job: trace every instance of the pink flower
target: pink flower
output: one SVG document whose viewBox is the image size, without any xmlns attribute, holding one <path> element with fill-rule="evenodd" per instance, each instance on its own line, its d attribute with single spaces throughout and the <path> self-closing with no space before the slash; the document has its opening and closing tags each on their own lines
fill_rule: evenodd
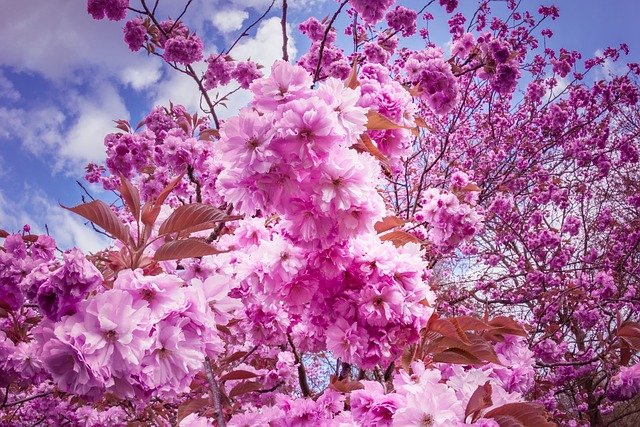
<svg viewBox="0 0 640 427">
<path fill-rule="evenodd" d="M 64 321 L 54 326 L 46 322 L 41 323 L 34 335 L 41 346 L 40 357 L 59 388 L 64 391 L 72 393 L 89 400 L 96 400 L 104 394 L 107 377 L 87 362 L 80 348 L 81 342 L 76 343 L 68 333 L 79 319 L 69 317 Z"/>
<path fill-rule="evenodd" d="M 152 323 L 166 316 L 169 312 L 182 309 L 185 304 L 185 298 L 182 288 L 184 282 L 178 277 L 171 275 L 163 274 L 155 276 L 145 276 L 142 271 L 139 269 L 134 271 L 130 270 L 124 270 L 118 273 L 117 277 L 113 284 L 113 288 L 129 291 L 138 300 L 145 300 L 150 310 L 149 317 Z"/>
<path fill-rule="evenodd" d="M 224 159 L 228 159 L 235 164 L 242 164 L 244 168 L 260 173 L 268 172 L 272 164 L 276 160 L 274 150 L 270 146 L 273 134 L 273 126 L 266 116 L 258 114 L 255 110 L 246 108 L 241 110 L 239 114 L 227 120 L 221 130 L 219 149 Z"/>
<path fill-rule="evenodd" d="M 145 27 L 141 18 L 135 18 L 127 22 L 123 30 L 124 34 L 124 40 L 128 45 L 130 50 L 135 52 L 141 49 L 146 39 L 147 31 Z"/>
<path fill-rule="evenodd" d="M 235 68 L 235 64 L 230 56 L 219 54 L 221 55 L 210 55 L 207 59 L 207 69 L 205 73 L 204 84 L 205 89 L 210 90 L 218 87 L 227 85 L 231 80 L 233 72 Z"/>
<path fill-rule="evenodd" d="M 427 425 L 437 427 L 455 427 L 464 422 L 464 410 L 462 402 L 458 398 L 454 390 L 446 385 L 439 382 L 440 372 L 428 370 L 421 375 L 418 383 L 396 388 L 397 392 L 406 397 L 406 406 L 398 409 L 393 417 L 393 427 L 421 427 Z"/>
<path fill-rule="evenodd" d="M 257 79 L 262 77 L 263 75 L 259 68 L 262 68 L 255 63 L 251 61 L 247 61 L 245 62 L 238 62 L 235 68 L 231 73 L 233 78 L 239 83 L 241 88 L 245 89 L 249 89 L 252 82 Z"/>
<path fill-rule="evenodd" d="M 161 321 L 155 325 L 153 334 L 151 338 L 153 343 L 140 363 L 142 367 L 140 377 L 145 386 L 170 394 L 187 392 L 195 374 L 201 370 L 204 357 L 202 350 L 202 341 L 193 339 L 184 333 L 183 327 L 189 323 L 189 319 L 178 315 L 173 315 Z"/>
<path fill-rule="evenodd" d="M 395 3 L 395 0 L 379 0 L 375 1 L 365 0 L 350 0 L 349 3 L 353 7 L 367 24 L 374 25 L 380 21 L 384 16 L 384 12 Z"/>
<path fill-rule="evenodd" d="M 250 87 L 251 91 L 255 94 L 254 105 L 258 110 L 266 112 L 275 109 L 276 106 L 290 100 L 306 98 L 311 93 L 312 79 L 308 72 L 300 67 L 295 67 L 287 62 L 281 61 L 277 61 L 272 65 L 270 77 L 255 80 Z"/>
<path fill-rule="evenodd" d="M 91 14 L 94 19 L 99 20 L 103 19 L 105 16 L 110 20 L 116 21 L 124 19 L 126 16 L 127 9 L 129 5 L 129 0 L 88 0 L 87 7 L 88 14 Z"/>
<path fill-rule="evenodd" d="M 85 318 L 80 323 L 83 330 L 80 334 L 83 338 L 82 350 L 88 360 L 98 366 L 109 366 L 118 371 L 127 371 L 129 365 L 138 365 L 146 348 L 152 343 L 149 334 L 150 311 L 145 300 L 135 299 L 130 292 L 118 289 L 112 289 L 96 295 L 80 304 L 77 311 Z"/>
<path fill-rule="evenodd" d="M 193 33 L 192 35 L 187 38 L 181 35 L 174 36 L 168 39 L 165 43 L 163 57 L 168 62 L 176 62 L 184 65 L 188 65 L 203 59 L 203 43 L 201 39 Z"/>
<path fill-rule="evenodd" d="M 327 340 L 327 349 L 331 351 L 335 357 L 340 357 L 349 362 L 354 361 L 357 353 L 367 347 L 368 335 L 365 330 L 359 328 L 356 322 L 350 324 L 343 318 L 338 318 L 335 324 L 331 325 L 327 330 L 326 334 Z"/>
</svg>

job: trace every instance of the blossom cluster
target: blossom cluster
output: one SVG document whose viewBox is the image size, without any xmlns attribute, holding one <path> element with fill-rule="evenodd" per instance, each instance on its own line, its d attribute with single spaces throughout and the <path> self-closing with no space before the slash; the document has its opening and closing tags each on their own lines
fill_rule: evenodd
<svg viewBox="0 0 640 427">
<path fill-rule="evenodd" d="M 16 310 L 21 307 L 25 300 L 25 295 L 34 300 L 42 284 L 47 280 L 50 264 L 54 264 L 54 252 L 56 248 L 55 240 L 49 236 L 45 235 L 37 236 L 36 240 L 28 247 L 21 233 L 6 236 L 4 243 L 4 250 L 0 250 L 0 299 L 11 309 Z"/>
<path fill-rule="evenodd" d="M 221 128 L 218 148 L 223 168 L 216 185 L 226 201 L 232 203 L 238 211 L 251 215 L 260 212 L 264 214 L 278 213 L 289 221 L 289 229 L 297 239 L 322 247 L 337 241 L 372 230 L 373 224 L 384 216 L 384 205 L 375 188 L 379 179 L 379 167 L 371 156 L 350 149 L 364 130 L 366 121 L 365 109 L 357 106 L 360 91 L 346 88 L 341 81 L 329 79 L 315 91 L 311 89 L 312 83 L 310 75 L 303 69 L 284 62 L 275 62 L 269 77 L 256 80 L 250 86 L 253 96 L 252 107 L 241 110 L 240 114 L 227 120 Z"/>
<path fill-rule="evenodd" d="M 454 108 L 458 100 L 458 84 L 452 72 L 451 65 L 443 59 L 443 50 L 437 48 L 428 48 L 428 49 L 412 53 L 407 59 L 404 68 L 404 70 L 409 80 L 417 89 L 419 93 L 418 97 L 424 100 L 432 111 L 436 114 L 441 115 L 448 113 Z"/>
<path fill-rule="evenodd" d="M 214 159 L 212 147 L 204 138 L 197 138 L 192 135 L 208 129 L 208 121 L 200 118 L 200 123 L 196 128 L 192 122 L 192 118 L 181 105 L 172 105 L 170 109 L 156 106 L 144 120 L 145 128 L 135 133 L 109 133 L 104 140 L 107 154 L 106 161 L 107 170 L 95 164 L 89 164 L 85 177 L 89 182 L 102 184 L 103 188 L 114 191 L 118 186 L 120 173 L 127 179 L 133 179 L 139 186 L 143 200 L 151 200 L 159 194 L 175 174 L 181 173 L 189 166 L 198 170 L 201 181 L 209 184 L 202 188 L 203 201 L 215 203 L 220 199 L 213 185 L 218 172 L 218 166 Z M 183 184 L 177 187 L 178 194 L 188 194 L 192 189 Z"/>
<path fill-rule="evenodd" d="M 204 76 L 204 87 L 208 90 L 214 89 L 220 86 L 224 86 L 230 83 L 232 79 L 236 80 L 242 89 L 248 89 L 251 83 L 263 75 L 260 70 L 261 66 L 252 61 L 236 62 L 228 55 L 218 54 L 220 55 L 210 55 L 207 61 L 207 69 Z"/>
<path fill-rule="evenodd" d="M 224 349 L 216 332 L 215 317 L 209 304 L 208 295 L 221 289 L 212 289 L 210 284 L 195 280 L 188 284 L 173 275 L 144 276 L 141 271 L 120 271 L 111 289 L 103 290 L 80 302 L 76 313 L 63 317 L 57 322 L 44 321 L 36 328 L 35 335 L 40 347 L 39 356 L 60 389 L 88 400 L 98 400 L 106 392 L 129 398 L 150 396 L 154 392 L 169 396 L 186 392 L 195 375 L 201 370 L 205 355 L 216 356 Z"/>
<path fill-rule="evenodd" d="M 109 20 L 118 21 L 124 19 L 126 16 L 127 9 L 129 5 L 129 0 L 88 0 L 87 7 L 88 14 L 91 14 L 94 19 L 102 20 L 106 16 Z"/>
<path fill-rule="evenodd" d="M 433 310 L 434 296 L 427 284 L 429 276 L 418 245 L 412 244 L 397 248 L 390 242 L 383 242 L 375 235 L 366 235 L 351 239 L 346 245 L 337 244 L 320 252 L 297 246 L 286 221 L 275 227 L 265 228 L 263 219 L 243 220 L 232 236 L 225 237 L 222 242 L 225 246 L 238 248 L 232 261 L 235 273 L 227 272 L 240 285 L 237 291 L 243 302 L 248 323 L 245 333 L 253 342 L 278 343 L 289 333 L 298 349 L 316 353 L 329 349 L 335 357 L 368 368 L 380 363 L 389 363 L 399 356 L 398 352 L 401 344 L 415 342 Z"/>
<path fill-rule="evenodd" d="M 505 345 L 496 349 L 501 360 L 519 367 L 513 370 L 496 364 L 489 364 L 482 367 L 456 366 L 445 364 L 427 365 L 422 361 L 412 362 L 408 372 L 401 368 L 394 378 L 388 392 L 384 385 L 377 381 L 363 380 L 356 389 L 348 393 L 340 392 L 335 388 L 328 388 L 316 399 L 292 399 L 288 396 L 280 394 L 275 396 L 275 404 L 259 408 L 249 406 L 244 413 L 233 416 L 229 422 L 230 426 L 270 424 L 321 426 L 420 426 L 424 425 L 453 426 L 467 425 L 479 427 L 494 427 L 500 424 L 493 418 L 481 418 L 471 423 L 465 413 L 466 406 L 478 388 L 489 386 L 488 395 L 491 403 L 481 411 L 481 415 L 505 404 L 520 402 L 524 393 L 528 392 L 533 384 L 532 356 L 521 339 L 509 338 Z M 527 378 L 515 374 L 516 369 L 525 369 Z M 518 390 L 511 389 L 508 384 L 518 384 Z M 347 401 L 349 410 L 342 410 Z"/>
<path fill-rule="evenodd" d="M 378 113 L 387 118 L 395 125 L 393 129 L 372 130 L 367 133 L 375 143 L 380 152 L 387 157 L 392 170 L 396 171 L 400 169 L 403 159 L 409 155 L 412 149 L 413 134 L 411 130 L 416 126 L 415 117 L 417 110 L 408 91 L 395 80 L 391 78 L 389 70 L 384 66 L 376 64 L 367 64 L 361 67 L 358 77 L 360 86 L 361 96 L 356 105 Z"/>
<path fill-rule="evenodd" d="M 416 222 L 426 222 L 430 227 L 428 234 L 429 240 L 443 251 L 447 251 L 456 248 L 462 241 L 468 241 L 481 229 L 483 216 L 479 214 L 472 204 L 460 200 L 460 196 L 448 191 L 429 188 L 423 196 L 421 209 L 414 215 Z M 464 175 L 467 182 L 466 174 L 460 173 Z"/>
<path fill-rule="evenodd" d="M 336 31 L 332 28 L 326 29 L 327 25 L 319 22 L 315 17 L 311 17 L 299 25 L 300 31 L 308 37 L 312 43 L 308 51 L 300 57 L 297 64 L 313 75 L 319 73 L 318 77 L 325 77 L 327 76 L 339 79 L 346 79 L 351 69 L 348 59 L 345 55 L 343 49 L 333 44 L 336 40 Z"/>
</svg>

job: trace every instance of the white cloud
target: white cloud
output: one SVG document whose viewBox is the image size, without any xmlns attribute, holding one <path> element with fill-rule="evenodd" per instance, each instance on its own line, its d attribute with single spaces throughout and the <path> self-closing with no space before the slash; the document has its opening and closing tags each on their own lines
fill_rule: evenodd
<svg viewBox="0 0 640 427">
<path fill-rule="evenodd" d="M 255 37 L 243 39 L 230 54 L 237 60 L 244 60 L 251 58 L 253 61 L 262 65 L 268 70 L 274 61 L 282 57 L 282 31 L 279 17 L 273 17 L 263 21 L 260 24 Z M 291 58 L 295 57 L 297 53 L 294 39 L 291 35 L 291 28 L 289 24 L 287 28 L 288 36 L 288 53 Z"/>
<path fill-rule="evenodd" d="M 44 157 L 49 156 L 55 160 L 50 163 L 54 173 L 62 170 L 73 171 L 81 170 L 89 161 L 103 161 L 105 156 L 103 141 L 105 135 L 114 131 L 113 119 L 129 119 L 128 113 L 123 101 L 113 86 L 104 83 L 96 85 L 90 93 L 83 95 L 73 92 L 66 94 L 62 103 L 70 108 L 65 112 L 53 106 L 43 106 L 30 109 L 0 107 L 0 138 L 10 144 L 18 140 L 26 150 L 37 156 Z"/>
<path fill-rule="evenodd" d="M 0 228 L 13 232 L 20 231 L 25 224 L 31 225 L 31 234 L 44 234 L 48 231 L 56 241 L 59 248 L 68 249 L 75 246 L 87 253 L 98 251 L 107 247 L 110 243 L 107 238 L 93 230 L 89 225 L 85 225 L 82 218 L 60 207 L 57 202 L 46 197 L 42 191 L 34 188 L 29 188 L 24 190 L 20 198 L 10 197 L 0 189 Z"/>
<path fill-rule="evenodd" d="M 169 102 L 182 105 L 190 112 L 200 111 L 200 93 L 195 82 L 191 77 L 179 72 L 173 71 L 167 78 L 154 85 L 153 105 L 158 105 L 169 106 Z M 201 75 L 207 67 L 203 64 L 193 64 L 194 68 L 197 69 L 197 74 Z"/>
<path fill-rule="evenodd" d="M 268 74 L 272 63 L 282 57 L 282 38 L 280 18 L 274 17 L 261 22 L 254 37 L 244 37 L 230 54 L 237 60 L 243 61 L 249 59 L 264 66 L 263 72 Z M 169 101 L 184 105 L 190 112 L 199 111 L 200 105 L 200 94 L 194 81 L 189 77 L 181 73 L 175 72 L 169 74 L 168 78 L 155 85 L 156 93 L 154 97 L 154 105 L 169 105 Z M 224 118 L 233 115 L 250 101 L 250 93 L 242 90 L 231 95 L 229 100 L 225 102 L 227 108 L 220 106 L 217 110 L 219 117 Z M 222 96 L 237 88 L 237 85 L 231 84 L 217 91 L 208 92 L 215 103 L 217 93 Z M 289 37 L 288 50 L 290 57 L 295 57 L 297 51 L 293 37 Z M 206 63 L 193 64 L 198 76 L 206 71 Z M 290 25 L 287 32 L 291 32 Z"/>
<path fill-rule="evenodd" d="M 10 144 L 15 144 L 16 140 L 21 141 L 24 148 L 36 155 L 41 155 L 48 151 L 53 149 L 62 143 L 62 138 L 59 130 L 63 126 L 65 119 L 64 113 L 53 107 L 42 106 L 31 110 L 27 110 L 18 108 L 14 109 L 0 107 L 0 139 L 5 140 Z"/>
<path fill-rule="evenodd" d="M 91 72 L 86 74 L 87 79 L 93 78 L 96 73 L 116 75 L 124 68 L 133 64 L 140 64 L 148 60 L 144 54 L 130 52 L 123 41 L 122 22 L 100 21 L 93 20 L 86 10 L 86 5 L 76 1 L 48 1 L 34 2 L 2 1 L 3 24 L 0 28 L 0 39 L 18 41 L 14 43 L 5 42 L 0 57 L 0 65 L 11 67 L 18 71 L 33 71 L 51 79 L 64 79 L 75 80 L 79 76 L 75 72 L 81 69 L 91 68 Z"/>
<path fill-rule="evenodd" d="M 104 136 L 115 131 L 113 120 L 118 119 L 129 120 L 129 114 L 123 101 L 114 87 L 106 83 L 98 83 L 92 92 L 86 95 L 77 95 L 71 98 L 73 123 L 62 132 L 63 136 L 57 150 L 59 157 L 54 168 L 54 173 L 69 167 L 76 171 L 90 162 L 104 161 L 105 157 Z"/>
<path fill-rule="evenodd" d="M 159 60 L 150 59 L 142 64 L 129 66 L 123 69 L 120 74 L 120 81 L 138 91 L 149 88 L 152 85 L 158 82 L 162 78 L 161 63 Z"/>
<path fill-rule="evenodd" d="M 20 99 L 20 94 L 14 87 L 11 81 L 4 76 L 0 70 L 0 99 L 4 99 L 10 101 L 16 101 Z"/>
<path fill-rule="evenodd" d="M 624 75 L 628 69 L 624 61 L 615 62 L 610 58 L 605 58 L 603 64 L 599 66 L 594 67 L 594 76 L 593 76 L 595 80 L 611 80 L 613 76 Z M 604 54 L 602 50 L 596 50 L 593 57 L 604 57 Z"/>
<path fill-rule="evenodd" d="M 249 16 L 248 12 L 241 10 L 223 10 L 218 12 L 213 15 L 212 22 L 215 28 L 219 31 L 223 33 L 227 33 L 238 30 L 242 28 L 243 23 Z"/>
</svg>

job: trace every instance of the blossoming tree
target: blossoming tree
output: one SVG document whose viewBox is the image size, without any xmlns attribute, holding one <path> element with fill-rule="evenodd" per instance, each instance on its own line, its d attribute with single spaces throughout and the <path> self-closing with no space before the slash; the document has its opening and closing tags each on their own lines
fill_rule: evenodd
<svg viewBox="0 0 640 427">
<path fill-rule="evenodd" d="M 429 1 L 416 10 L 392 1 L 342 1 L 323 22 L 311 17 L 298 26 L 312 45 L 293 65 L 287 51 L 287 1 L 282 1 L 283 59 L 267 65 L 233 57 L 233 47 L 204 59 L 204 44 L 182 19 L 192 2 L 188 0 L 175 21 L 157 16 L 158 1 L 88 0 L 88 12 L 96 19 L 127 20 L 123 38 L 132 51 L 144 50 L 190 78 L 202 98 L 203 112 L 189 112 L 181 105 L 156 106 L 137 128 L 122 120 L 106 139 L 107 165 L 88 165 L 86 179 L 120 195 L 114 206 L 98 200 L 66 208 L 87 219 L 114 239 L 113 246 L 89 256 L 74 248 L 56 256 L 56 241 L 47 235 L 2 232 L 0 283 L 2 422 L 9 425 L 352 426 L 501 426 L 603 425 L 626 419 L 635 410 L 615 404 L 637 396 L 640 386 L 636 352 L 640 350 L 638 172 L 637 66 L 630 65 L 628 74 L 590 83 L 595 69 L 627 52 L 624 44 L 580 65 L 578 52 L 539 50 L 539 40 L 553 35 L 540 24 L 559 15 L 554 6 L 523 12 L 515 1 L 507 1 L 508 18 L 493 16 L 489 1 L 482 1 L 470 19 L 457 12 L 457 0 Z M 431 43 L 427 24 L 438 6 L 450 15 L 451 54 Z M 222 121 L 217 112 L 240 89 L 252 98 L 235 116 Z M 342 14 L 351 22 L 342 34 L 333 26 Z"/>
</svg>

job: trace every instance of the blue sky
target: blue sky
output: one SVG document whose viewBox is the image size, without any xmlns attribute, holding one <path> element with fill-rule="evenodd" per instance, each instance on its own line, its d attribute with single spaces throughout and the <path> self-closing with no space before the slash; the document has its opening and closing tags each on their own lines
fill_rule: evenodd
<svg viewBox="0 0 640 427">
<path fill-rule="evenodd" d="M 165 67 L 158 58 L 148 58 L 143 52 L 131 53 L 121 39 L 124 22 L 94 21 L 86 12 L 86 2 L 75 0 L 33 0 L 26 2 L 0 0 L 3 21 L 0 30 L 0 227 L 9 231 L 19 230 L 28 222 L 36 233 L 45 232 L 45 224 L 63 249 L 76 245 L 89 252 L 104 247 L 105 241 L 85 226 L 81 220 L 59 207 L 58 202 L 70 206 L 80 203 L 83 191 L 74 181 L 82 179 L 84 166 L 90 161 L 100 161 L 105 157 L 102 142 L 105 134 L 113 132 L 113 119 L 127 119 L 136 125 L 154 105 L 167 103 L 169 99 L 195 111 L 198 105 L 198 96 L 190 81 Z M 640 62 L 640 28 L 637 24 L 640 2 L 624 0 L 557 0 L 561 18 L 544 26 L 555 32 L 549 47 L 577 50 L 587 57 L 604 48 L 626 42 L 632 53 L 621 62 Z M 194 26 L 204 41 L 209 53 L 216 53 L 237 36 L 241 27 L 263 12 L 271 1 L 263 0 L 217 1 L 195 0 L 185 20 Z M 250 58 L 266 65 L 281 54 L 279 10 L 275 9 L 234 51 L 237 59 Z M 331 0 L 290 0 L 290 21 L 293 27 L 310 15 L 322 18 L 338 6 Z M 449 39 L 445 21 L 439 21 L 430 25 L 434 41 L 444 43 Z M 293 57 L 302 54 L 307 43 L 303 38 L 293 37 L 290 51 Z M 164 2 L 174 8 L 165 12 L 176 17 L 184 1 L 172 0 Z M 523 7 L 535 10 L 539 4 L 551 4 L 544 1 L 522 0 Z M 247 100 L 240 96 L 225 114 L 230 115 Z M 476 0 L 459 0 L 465 8 L 475 5 Z M 98 188 L 88 187 L 96 195 L 100 195 Z M 424 3 L 413 0 L 405 3 L 416 5 Z M 435 3 L 430 10 L 441 10 Z"/>
</svg>

